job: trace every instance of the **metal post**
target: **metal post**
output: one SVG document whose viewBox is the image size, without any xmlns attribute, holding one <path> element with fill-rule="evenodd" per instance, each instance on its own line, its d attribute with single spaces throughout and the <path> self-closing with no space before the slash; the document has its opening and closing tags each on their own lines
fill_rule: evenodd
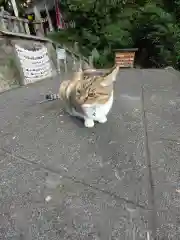
<svg viewBox="0 0 180 240">
<path fill-rule="evenodd" d="M 89 56 L 89 64 L 92 69 L 93 67 L 93 56 Z"/>
<path fill-rule="evenodd" d="M 82 71 L 82 59 L 80 57 L 80 65 L 79 67 Z"/>
<path fill-rule="evenodd" d="M 65 54 L 64 64 L 65 68 L 65 72 L 67 73 L 67 58 Z"/>
<path fill-rule="evenodd" d="M 77 71 L 76 70 L 76 59 L 75 55 L 72 55 L 73 59 L 73 70 Z"/>
<path fill-rule="evenodd" d="M 28 22 L 26 22 L 24 23 L 25 29 L 26 34 L 30 35 L 30 30 L 29 29 Z"/>
<path fill-rule="evenodd" d="M 58 73 L 59 75 L 61 71 L 60 66 L 60 61 L 58 57 L 58 46 L 56 46 L 56 54 L 57 68 Z"/>
</svg>

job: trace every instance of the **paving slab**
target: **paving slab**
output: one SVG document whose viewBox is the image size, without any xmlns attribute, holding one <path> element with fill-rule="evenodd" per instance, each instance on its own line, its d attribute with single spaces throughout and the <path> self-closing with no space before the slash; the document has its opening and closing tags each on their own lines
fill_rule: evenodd
<svg viewBox="0 0 180 240">
<path fill-rule="evenodd" d="M 117 97 L 107 123 L 102 125 L 98 123 L 94 129 L 85 129 L 81 121 L 71 118 L 61 110 L 61 101 L 39 104 L 27 109 L 31 114 L 26 118 L 21 118 L 17 124 L 17 128 L 10 130 L 10 135 L 2 142 L 1 146 L 7 151 L 44 166 L 47 168 L 60 171 L 65 175 L 82 181 L 97 187 L 106 191 L 110 191 L 130 202 L 148 207 L 148 174 L 143 153 L 143 136 L 140 105 L 140 88 L 134 80 L 134 95 L 135 103 L 131 104 L 132 100 L 126 96 L 128 86 L 127 79 L 123 89 L 121 85 L 127 74 L 121 73 L 116 86 Z M 136 80 L 139 76 L 140 72 L 128 74 L 137 75 Z"/>
<path fill-rule="evenodd" d="M 172 154 L 168 155 L 167 159 L 162 157 L 164 153 L 164 146 L 170 143 L 165 139 L 173 136 L 177 140 L 179 127 L 178 120 L 179 83 L 177 77 L 173 74 L 163 70 L 133 70 L 123 70 L 119 73 L 115 87 L 115 101 L 107 123 L 103 124 L 98 124 L 92 129 L 85 128 L 80 120 L 70 117 L 63 111 L 61 101 L 57 101 L 39 104 L 47 91 L 57 91 L 59 84 L 59 79 L 41 82 L 0 95 L 0 140 L 1 150 L 0 155 L 1 185 L 1 206 L 2 212 L 0 220 L 3 224 L 0 233 L 4 239 L 103 239 L 120 239 L 125 240 L 140 239 L 151 240 L 147 232 L 162 239 L 167 235 L 174 240 L 178 239 L 178 188 L 178 176 L 172 172 L 179 170 L 177 150 L 172 165 Z M 150 165 L 146 157 L 144 123 L 142 117 L 143 110 L 142 105 L 142 86 L 145 93 L 145 101 L 144 105 L 147 121 L 150 152 Z M 168 113 L 162 111 L 166 108 L 170 109 Z M 152 175 L 154 185 L 152 186 Z"/>
<path fill-rule="evenodd" d="M 147 228 L 148 216 L 148 212 L 138 207 L 133 209 L 124 202 L 109 195 L 98 191 L 89 186 L 84 185 L 80 183 L 76 183 L 69 179 L 51 171 L 38 167 L 36 164 L 28 163 L 23 160 L 14 157 L 1 151 L 0 172 L 1 185 L 0 194 L 1 201 L 0 204 L 0 239 L 9 239 L 16 240 L 25 239 L 25 240 L 54 239 L 132 239 L 133 234 L 139 239 L 145 239 Z"/>
<path fill-rule="evenodd" d="M 160 89 L 156 88 L 153 92 L 149 89 L 145 89 L 146 115 L 147 116 L 148 128 L 149 145 L 151 152 L 151 166 L 154 188 L 155 207 L 157 212 L 157 235 L 159 239 L 179 239 L 180 233 L 179 225 L 180 213 L 180 160 L 180 111 L 180 97 L 177 89 Z"/>
</svg>

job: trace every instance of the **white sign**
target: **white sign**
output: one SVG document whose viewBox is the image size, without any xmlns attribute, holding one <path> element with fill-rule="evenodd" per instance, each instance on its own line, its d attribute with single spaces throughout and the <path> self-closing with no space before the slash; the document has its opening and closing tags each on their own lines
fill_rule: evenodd
<svg viewBox="0 0 180 240">
<path fill-rule="evenodd" d="M 66 53 L 65 49 L 57 48 L 56 50 L 57 54 L 57 58 L 60 60 L 65 60 L 66 58 Z"/>
<path fill-rule="evenodd" d="M 25 85 L 29 83 L 35 82 L 39 80 L 41 80 L 45 78 L 53 76 L 52 75 L 52 68 L 50 60 L 48 55 L 47 48 L 44 46 L 41 47 L 43 48 L 34 51 L 25 49 L 17 45 L 15 45 L 16 51 L 20 60 L 21 65 L 23 74 L 24 74 L 24 83 Z"/>
</svg>

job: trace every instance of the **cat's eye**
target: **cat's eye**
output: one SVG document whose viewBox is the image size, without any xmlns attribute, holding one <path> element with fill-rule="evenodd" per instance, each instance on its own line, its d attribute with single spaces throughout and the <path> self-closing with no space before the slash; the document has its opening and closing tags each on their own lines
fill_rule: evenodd
<svg viewBox="0 0 180 240">
<path fill-rule="evenodd" d="M 95 95 L 94 91 L 93 93 L 92 91 L 90 94 L 89 92 L 89 97 L 94 97 Z"/>
</svg>

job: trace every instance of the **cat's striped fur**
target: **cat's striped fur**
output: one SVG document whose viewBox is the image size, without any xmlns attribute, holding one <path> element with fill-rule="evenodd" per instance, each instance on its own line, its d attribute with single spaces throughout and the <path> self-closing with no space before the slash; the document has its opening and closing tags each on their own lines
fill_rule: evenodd
<svg viewBox="0 0 180 240">
<path fill-rule="evenodd" d="M 102 73 L 97 75 L 97 71 L 84 71 L 80 70 L 74 74 L 73 78 L 70 80 L 63 81 L 60 86 L 58 94 L 50 94 L 46 95 L 46 99 L 50 100 L 61 99 L 65 103 L 67 111 L 74 115 L 80 114 L 85 120 L 89 118 L 87 111 L 93 106 L 93 108 L 100 109 L 99 113 L 102 108 L 101 106 L 105 106 L 109 102 L 112 97 L 113 91 L 113 83 L 116 79 L 116 76 L 119 70 L 119 66 L 115 66 L 107 72 L 102 74 Z M 101 119 L 97 119 L 100 117 L 93 117 L 93 120 L 100 122 Z M 96 115 L 98 116 L 98 111 Z M 107 116 L 103 116 L 104 118 Z"/>
</svg>

